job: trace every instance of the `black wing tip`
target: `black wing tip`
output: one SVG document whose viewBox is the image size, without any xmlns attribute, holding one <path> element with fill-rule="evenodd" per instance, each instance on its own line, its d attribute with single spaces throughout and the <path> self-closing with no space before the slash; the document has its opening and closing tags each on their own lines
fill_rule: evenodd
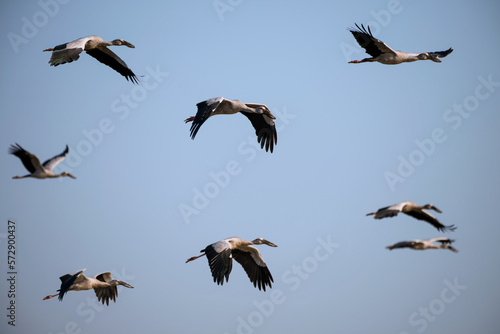
<svg viewBox="0 0 500 334">
<path fill-rule="evenodd" d="M 349 31 L 354 34 L 359 33 L 367 35 L 371 37 L 373 37 L 369 26 L 368 24 L 366 29 L 363 24 L 361 24 L 361 28 L 356 22 L 355 24 L 356 28 L 350 27 L 352 28 L 348 28 Z M 356 29 L 357 27 L 357 31 Z"/>
<path fill-rule="evenodd" d="M 447 226 L 443 226 L 437 229 L 443 232 L 448 232 L 448 231 L 452 232 L 456 230 L 458 228 L 454 225 L 449 225 Z"/>
<path fill-rule="evenodd" d="M 273 125 L 273 127 L 260 129 L 257 134 L 257 140 L 263 150 L 265 146 L 265 151 L 268 152 L 273 153 L 274 146 L 277 145 L 277 134 L 276 129 Z"/>
<path fill-rule="evenodd" d="M 128 80 L 126 81 L 130 81 L 134 84 L 139 84 L 140 82 L 136 75 L 132 73 L 131 75 L 124 75 L 124 77 Z"/>
<path fill-rule="evenodd" d="M 20 144 L 14 143 L 16 144 L 11 144 L 9 148 L 8 149 L 8 153 L 10 154 L 14 154 L 14 155 L 21 150 L 23 149 L 18 145 Z"/>
</svg>

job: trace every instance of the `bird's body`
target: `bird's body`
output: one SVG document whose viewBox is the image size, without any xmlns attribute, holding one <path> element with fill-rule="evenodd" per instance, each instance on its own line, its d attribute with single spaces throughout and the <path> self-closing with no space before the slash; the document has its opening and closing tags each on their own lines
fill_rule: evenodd
<svg viewBox="0 0 500 334">
<path fill-rule="evenodd" d="M 446 226 L 442 224 L 433 216 L 427 212 L 422 210 L 426 209 L 430 209 L 434 210 L 439 213 L 443 212 L 431 204 L 427 204 L 423 206 L 420 206 L 410 201 L 406 201 L 382 208 L 375 212 L 368 213 L 367 215 L 374 215 L 374 219 L 380 219 L 388 217 L 392 217 L 396 216 L 400 211 L 415 218 L 419 220 L 424 220 L 432 225 L 440 231 L 444 231 L 448 230 L 452 231 L 456 229 L 455 225 Z"/>
<path fill-rule="evenodd" d="M 100 62 L 112 68 L 127 79 L 134 83 L 138 83 L 137 77 L 122 59 L 109 49 L 108 46 L 117 45 L 124 45 L 134 49 L 136 47 L 128 42 L 121 39 L 116 39 L 110 42 L 105 41 L 96 35 L 91 36 L 83 37 L 74 41 L 56 46 L 56 47 L 43 50 L 44 51 L 52 51 L 52 55 L 49 61 L 50 66 L 57 66 L 61 64 L 69 63 L 78 60 L 81 52 L 85 51 Z"/>
<path fill-rule="evenodd" d="M 266 286 L 272 287 L 273 278 L 266 264 L 257 249 L 250 245 L 266 244 L 272 247 L 278 246 L 264 239 L 260 238 L 250 241 L 245 240 L 235 237 L 231 237 L 212 244 L 200 251 L 204 254 L 198 256 L 192 257 L 186 261 L 186 263 L 206 255 L 208 260 L 214 281 L 219 285 L 223 285 L 225 277 L 227 283 L 232 267 L 232 258 L 242 265 L 254 287 L 258 287 L 259 290 L 266 290 Z"/>
<path fill-rule="evenodd" d="M 378 62 L 388 65 L 400 64 L 404 62 L 411 62 L 419 60 L 431 60 L 435 62 L 441 62 L 440 58 L 445 57 L 453 51 L 452 47 L 445 51 L 428 52 L 420 53 L 408 53 L 401 51 L 393 50 L 383 42 L 373 36 L 368 25 L 366 30 L 362 24 L 360 28 L 356 23 L 358 30 L 350 29 L 351 32 L 360 46 L 364 48 L 368 54 L 372 56 L 372 58 L 367 58 L 359 60 L 350 61 L 349 63 Z"/>
<path fill-rule="evenodd" d="M 60 154 L 49 159 L 42 164 L 37 156 L 23 149 L 20 145 L 16 143 L 9 148 L 9 153 L 14 155 L 18 157 L 23 162 L 24 167 L 31 173 L 23 176 L 14 176 L 13 179 L 18 179 L 22 178 L 31 177 L 40 179 L 51 178 L 56 178 L 66 176 L 70 177 L 74 179 L 77 178 L 65 171 L 59 174 L 54 174 L 53 169 L 65 158 L 69 151 L 67 144 L 64 152 Z"/>
<path fill-rule="evenodd" d="M 450 245 L 456 240 L 449 239 L 450 238 L 440 238 L 435 238 L 423 240 L 419 240 L 417 239 L 408 241 L 404 241 L 385 247 L 390 250 L 400 248 L 410 248 L 415 250 L 438 249 L 448 249 L 454 252 L 458 252 L 458 250 Z M 439 242 L 439 245 L 434 244 L 434 242 Z"/>
<path fill-rule="evenodd" d="M 61 302 L 65 294 L 69 291 L 80 291 L 94 289 L 94 290 L 99 302 L 103 304 L 109 305 L 109 301 L 112 300 L 115 302 L 118 295 L 117 286 L 122 285 L 128 288 L 132 288 L 134 287 L 125 282 L 113 279 L 111 273 L 107 272 L 99 274 L 94 277 L 88 277 L 83 274 L 85 269 L 79 271 L 61 276 L 60 278 L 61 282 L 61 287 L 58 291 L 59 293 L 45 297 L 43 300 L 50 299 L 57 296 Z"/>
<path fill-rule="evenodd" d="M 196 116 L 189 117 L 185 122 L 193 122 L 190 130 L 192 139 L 194 139 L 201 125 L 211 116 L 223 114 L 235 114 L 239 112 L 246 116 L 251 122 L 256 131 L 257 137 L 262 149 L 265 146 L 266 151 L 270 150 L 272 154 L 275 143 L 277 145 L 277 134 L 274 120 L 276 117 L 272 114 L 267 106 L 260 104 L 244 103 L 238 100 L 229 100 L 222 97 L 207 99 L 197 104 L 198 110 Z"/>
</svg>

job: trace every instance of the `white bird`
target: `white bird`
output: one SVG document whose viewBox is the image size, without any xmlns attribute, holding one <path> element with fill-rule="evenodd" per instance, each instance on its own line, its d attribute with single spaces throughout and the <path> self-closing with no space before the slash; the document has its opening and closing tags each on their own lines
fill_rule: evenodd
<svg viewBox="0 0 500 334">
<path fill-rule="evenodd" d="M 397 248 L 410 248 L 415 250 L 436 249 L 448 249 L 454 252 L 458 252 L 458 250 L 450 245 L 456 240 L 454 240 L 447 238 L 439 237 L 441 238 L 435 238 L 423 240 L 417 240 L 404 241 L 385 247 L 390 250 Z M 439 242 L 440 245 L 433 244 L 433 242 Z"/>
<path fill-rule="evenodd" d="M 356 24 L 357 29 L 359 30 L 349 29 L 360 46 L 364 48 L 368 54 L 372 56 L 372 58 L 367 58 L 360 60 L 353 60 L 348 63 L 378 62 L 390 65 L 399 64 L 405 62 L 411 62 L 419 60 L 431 60 L 435 62 L 441 62 L 440 58 L 445 57 L 453 51 L 452 47 L 445 51 L 428 52 L 420 53 L 408 53 L 393 50 L 383 42 L 373 36 L 369 26 L 367 26 L 368 30 L 361 24 L 361 28 Z"/>
<path fill-rule="evenodd" d="M 39 158 L 35 155 L 23 149 L 20 145 L 16 143 L 16 145 L 12 145 L 9 149 L 9 153 L 14 155 L 18 157 L 23 162 L 24 167 L 31 173 L 23 176 L 14 176 L 13 179 L 18 179 L 22 178 L 31 177 L 41 179 L 62 177 L 67 176 L 76 179 L 76 177 L 65 171 L 59 174 L 54 174 L 52 170 L 57 165 L 62 161 L 63 161 L 68 153 L 69 149 L 67 145 L 65 149 L 62 153 L 51 158 L 41 164 Z"/>
<path fill-rule="evenodd" d="M 270 111 L 268 107 L 262 104 L 244 103 L 238 100 L 229 100 L 222 97 L 216 97 L 201 102 L 197 104 L 198 110 L 196 116 L 192 116 L 185 120 L 185 123 L 193 122 L 190 130 L 192 139 L 194 139 L 201 125 L 211 116 L 222 114 L 234 114 L 239 112 L 246 116 L 251 122 L 256 131 L 257 137 L 262 149 L 265 146 L 266 151 L 270 150 L 272 154 L 275 143 L 277 145 L 277 134 L 274 121 L 276 118 Z"/>
<path fill-rule="evenodd" d="M 396 216 L 400 211 L 419 220 L 423 220 L 431 224 L 439 230 L 443 232 L 447 230 L 453 231 L 457 228 L 453 226 L 455 225 L 446 226 L 442 224 L 433 216 L 427 212 L 422 209 L 432 209 L 439 213 L 443 212 L 431 204 L 427 204 L 423 206 L 420 206 L 410 201 L 406 201 L 394 205 L 382 208 L 377 211 L 366 214 L 367 216 L 371 215 L 375 215 L 374 218 L 379 219 Z"/>
<path fill-rule="evenodd" d="M 127 283 L 122 281 L 113 279 L 111 273 L 107 272 L 96 275 L 95 278 L 87 277 L 82 273 L 87 269 L 83 269 L 72 273 L 66 274 L 60 277 L 61 282 L 61 286 L 57 294 L 46 296 L 43 300 L 50 299 L 57 296 L 61 302 L 65 294 L 69 291 L 80 291 L 93 289 L 99 301 L 103 304 L 109 305 L 109 301 L 112 300 L 115 302 L 118 295 L 117 285 L 121 285 L 130 288 L 135 288 Z"/>
<path fill-rule="evenodd" d="M 116 45 L 117 46 L 124 45 L 130 48 L 135 48 L 135 46 L 128 42 L 121 39 L 116 39 L 110 42 L 104 40 L 97 36 L 94 35 L 81 38 L 71 42 L 59 45 L 53 48 L 49 48 L 42 51 L 53 51 L 49 63 L 52 66 L 56 66 L 78 60 L 81 52 L 85 50 L 88 54 L 96 59 L 100 62 L 110 67 L 132 82 L 133 83 L 138 83 L 136 76 L 123 60 L 108 48 L 108 46 Z"/>
<path fill-rule="evenodd" d="M 274 282 L 271 274 L 259 251 L 249 245 L 256 245 L 265 244 L 272 247 L 278 247 L 278 246 L 264 239 L 260 238 L 250 241 L 243 240 L 237 237 L 231 237 L 212 244 L 201 250 L 202 255 L 189 258 L 186 263 L 206 255 L 210 266 L 214 282 L 222 286 L 225 278 L 227 282 L 232 269 L 232 259 L 234 258 L 237 262 L 241 264 L 254 286 L 260 289 L 266 290 L 266 285 L 272 289 L 271 282 Z"/>
</svg>

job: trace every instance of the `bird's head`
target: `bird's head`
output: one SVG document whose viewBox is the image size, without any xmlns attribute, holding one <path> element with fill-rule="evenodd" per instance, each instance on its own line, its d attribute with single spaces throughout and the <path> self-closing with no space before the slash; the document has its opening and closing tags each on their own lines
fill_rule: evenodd
<svg viewBox="0 0 500 334">
<path fill-rule="evenodd" d="M 272 247 L 279 247 L 273 243 L 262 238 L 258 238 L 252 241 L 252 243 L 256 245 L 265 244 Z"/>
<path fill-rule="evenodd" d="M 442 211 L 438 209 L 438 208 L 431 204 L 427 204 L 422 207 L 425 209 L 430 209 L 434 210 L 439 213 L 442 213 Z"/>
<path fill-rule="evenodd" d="M 61 176 L 65 176 L 70 177 L 74 179 L 76 179 L 76 177 L 69 173 L 65 171 L 61 173 Z"/>
<path fill-rule="evenodd" d="M 422 60 L 426 60 L 428 59 L 438 63 L 442 62 L 438 57 L 431 55 L 428 53 L 420 53 L 418 56 L 419 59 Z"/>
<path fill-rule="evenodd" d="M 134 48 L 136 47 L 132 44 L 122 39 L 116 39 L 112 41 L 112 44 L 118 46 L 124 45 L 130 48 Z"/>
</svg>

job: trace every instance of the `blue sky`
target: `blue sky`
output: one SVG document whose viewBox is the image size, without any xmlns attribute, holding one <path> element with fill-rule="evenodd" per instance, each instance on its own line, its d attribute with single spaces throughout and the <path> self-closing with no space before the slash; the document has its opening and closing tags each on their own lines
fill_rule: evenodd
<svg viewBox="0 0 500 334">
<path fill-rule="evenodd" d="M 495 57 L 500 53 L 498 3 L 494 1 L 291 1 L 111 1 L 45 0 L 1 3 L 2 65 L 0 109 L 0 147 L 5 148 L 1 168 L 0 232 L 2 316 L 1 333 L 173 332 L 178 333 L 444 333 L 498 332 L 500 298 L 497 240 L 500 230 L 495 211 L 498 198 L 500 71 Z M 265 292 L 253 288 L 241 266 L 235 265 L 227 285 L 214 285 L 206 259 L 183 263 L 210 243 L 232 236 L 252 240 L 261 236 L 280 247 L 258 246 L 274 278 L 273 288 Z M 205 123 L 193 141 L 183 120 L 195 114 L 197 102 L 218 96 L 267 105 L 277 118 L 278 144 L 272 155 L 257 147 L 253 127 L 243 115 L 214 117 Z M 94 33 L 106 40 L 123 38 L 137 48 L 112 47 L 142 81 L 136 86 L 84 53 L 78 61 L 53 68 L 47 64 L 51 54 L 41 51 Z M 347 64 L 367 56 L 346 29 L 357 23 L 369 24 L 376 36 L 395 49 L 412 52 L 455 50 L 440 63 L 426 61 L 390 66 L 375 63 Z M 116 304 L 100 307 L 92 291 L 67 293 L 63 302 L 41 299 L 59 288 L 59 275 L 85 268 L 88 276 L 108 271 L 136 288 L 120 290 Z M 69 145 L 70 154 L 58 169 L 70 171 L 78 179 L 14 180 L 10 177 L 26 173 L 20 161 L 6 152 L 16 142 L 45 161 Z M 456 224 L 457 231 L 445 234 L 407 216 L 377 221 L 364 214 L 403 200 L 434 204 L 444 212 L 437 217 L 446 225 Z M 7 220 L 16 222 L 16 327 L 7 324 Z M 440 237 L 456 238 L 457 254 L 444 250 L 386 250 L 385 246 L 404 240 Z"/>
</svg>

